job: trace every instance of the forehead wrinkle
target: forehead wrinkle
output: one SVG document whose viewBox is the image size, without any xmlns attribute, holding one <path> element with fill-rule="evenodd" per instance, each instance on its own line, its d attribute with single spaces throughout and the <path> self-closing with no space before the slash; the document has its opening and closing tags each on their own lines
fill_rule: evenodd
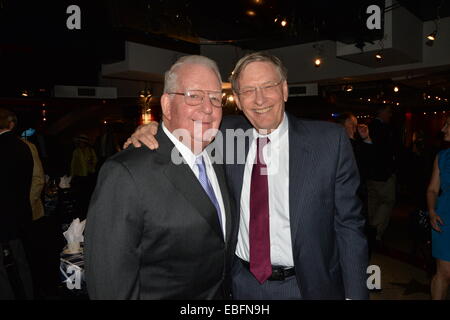
<svg viewBox="0 0 450 320">
<path fill-rule="evenodd" d="M 243 76 L 248 70 L 249 66 L 252 66 L 252 64 L 259 63 L 270 66 L 272 68 L 271 69 L 270 73 L 274 75 L 274 77 L 278 77 L 278 79 L 274 79 L 259 83 L 256 85 L 261 86 L 270 83 L 275 83 L 284 80 L 280 72 L 275 65 L 267 61 L 253 61 L 249 63 L 242 69 L 237 82 L 239 86 L 239 89 L 253 87 L 255 86 L 246 85 L 242 85 L 242 80 Z M 249 79 L 252 81 L 255 79 Z"/>
</svg>

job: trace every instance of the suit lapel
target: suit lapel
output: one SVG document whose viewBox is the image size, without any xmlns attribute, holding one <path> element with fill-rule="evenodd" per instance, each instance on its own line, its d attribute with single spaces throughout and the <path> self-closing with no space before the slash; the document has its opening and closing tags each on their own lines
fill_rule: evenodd
<svg viewBox="0 0 450 320">
<path fill-rule="evenodd" d="M 296 241 L 298 236 L 305 236 L 308 230 L 304 229 L 303 216 L 305 208 L 304 202 L 306 201 L 308 195 L 306 191 L 307 187 L 313 183 L 311 174 L 314 170 L 313 165 L 317 160 L 313 151 L 308 142 L 308 136 L 305 128 L 302 126 L 300 121 L 288 115 L 289 123 L 289 203 L 291 234 L 293 249 L 296 243 L 304 243 L 304 241 Z"/>
<path fill-rule="evenodd" d="M 159 142 L 160 146 L 157 150 L 161 157 L 161 160 L 165 162 L 166 166 L 163 171 L 167 178 L 179 192 L 196 210 L 208 223 L 215 232 L 223 239 L 223 235 L 216 212 L 216 209 L 193 172 L 188 165 L 184 163 L 177 165 L 171 161 L 171 153 L 174 147 L 175 148 L 173 144 L 163 131 L 161 128 L 157 133 L 156 137 Z"/>
<path fill-rule="evenodd" d="M 252 138 L 245 135 L 235 137 L 234 149 L 235 147 L 235 158 L 234 160 L 236 164 L 234 165 L 235 167 L 234 174 L 235 176 L 233 180 L 234 181 L 235 197 L 238 210 L 238 218 L 240 214 L 241 193 L 242 192 L 244 173 L 250 146 L 250 142 Z M 245 155 L 244 159 L 246 160 L 241 164 L 237 162 L 238 157 L 237 153 L 239 152 L 238 145 L 243 142 L 238 139 L 244 139 Z"/>
<path fill-rule="evenodd" d="M 223 169 L 223 165 L 215 163 L 213 163 L 213 167 L 218 181 L 223 201 L 225 213 L 226 222 L 225 229 L 226 238 L 225 239 L 227 243 L 230 237 L 232 219 L 231 214 L 230 195 L 229 197 L 228 189 L 225 178 L 224 170 Z"/>
</svg>

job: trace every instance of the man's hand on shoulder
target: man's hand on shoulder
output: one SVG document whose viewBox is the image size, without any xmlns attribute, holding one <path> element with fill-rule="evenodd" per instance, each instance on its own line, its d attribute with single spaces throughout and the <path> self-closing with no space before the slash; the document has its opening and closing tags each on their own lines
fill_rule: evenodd
<svg viewBox="0 0 450 320">
<path fill-rule="evenodd" d="M 131 144 L 137 148 L 141 147 L 141 143 L 142 143 L 152 150 L 158 149 L 159 145 L 155 137 L 158 129 L 159 123 L 152 120 L 150 123 L 143 125 L 139 126 L 132 135 L 128 138 L 124 144 L 123 148 L 125 149 Z"/>
</svg>

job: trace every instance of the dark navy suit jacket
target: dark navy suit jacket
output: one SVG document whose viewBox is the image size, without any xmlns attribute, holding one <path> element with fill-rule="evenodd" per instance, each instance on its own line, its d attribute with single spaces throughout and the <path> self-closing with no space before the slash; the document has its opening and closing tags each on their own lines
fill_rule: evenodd
<svg viewBox="0 0 450 320">
<path fill-rule="evenodd" d="M 293 256 L 297 280 L 303 299 L 368 299 L 368 293 L 366 282 L 368 276 L 366 272 L 368 261 L 367 242 L 363 233 L 364 219 L 361 213 L 361 203 L 357 195 L 360 178 L 350 142 L 342 127 L 332 123 L 317 121 L 302 120 L 288 114 L 289 130 L 289 210 Z M 240 164 L 226 164 L 226 175 L 231 195 L 235 203 L 235 221 L 239 222 L 241 192 L 242 190 L 245 162 Z M 226 140 L 226 144 L 243 145 L 246 159 L 249 148 L 249 138 L 243 133 L 252 126 L 243 116 L 228 116 L 223 119 L 221 129 L 225 138 L 225 129 L 244 129 L 233 137 L 234 141 Z M 234 154 L 230 156 L 224 147 L 224 157 L 237 159 L 239 153 L 234 148 Z M 235 249 L 237 239 L 238 227 L 235 227 L 233 236 Z"/>
</svg>

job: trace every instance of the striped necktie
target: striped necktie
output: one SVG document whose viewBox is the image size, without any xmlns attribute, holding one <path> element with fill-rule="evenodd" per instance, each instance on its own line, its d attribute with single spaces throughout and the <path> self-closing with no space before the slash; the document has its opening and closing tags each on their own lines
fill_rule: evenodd
<svg viewBox="0 0 450 320">
<path fill-rule="evenodd" d="M 195 164 L 198 168 L 199 172 L 199 176 L 198 178 L 203 188 L 212 202 L 216 209 L 219 221 L 221 227 L 222 229 L 222 220 L 220 207 L 209 179 L 208 178 L 204 161 L 203 156 L 198 156 L 196 159 Z"/>
</svg>

